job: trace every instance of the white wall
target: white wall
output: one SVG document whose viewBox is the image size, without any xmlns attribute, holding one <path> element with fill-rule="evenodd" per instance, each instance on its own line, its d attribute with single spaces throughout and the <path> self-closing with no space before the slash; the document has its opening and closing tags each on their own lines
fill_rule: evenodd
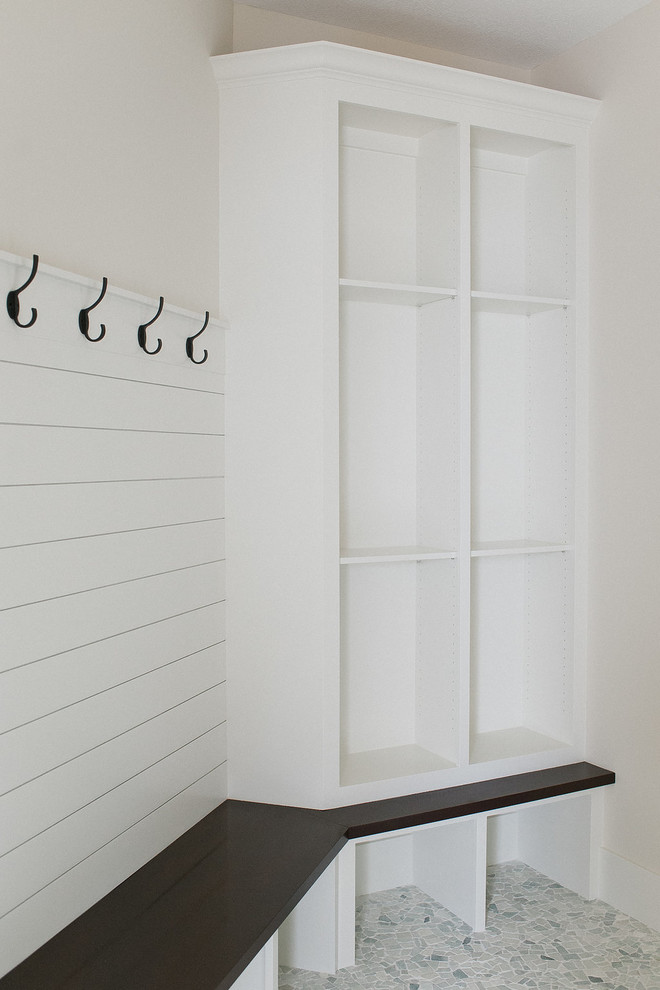
<svg viewBox="0 0 660 990">
<path fill-rule="evenodd" d="M 319 22 L 237 3 L 234 7 L 234 24 L 233 45 L 234 51 L 242 51 L 324 40 L 441 64 L 486 74 L 524 81 L 530 81 L 530 70 L 465 56 L 451 52 L 350 29 L 337 27 Z"/>
<path fill-rule="evenodd" d="M 112 284 L 151 296 L 163 294 L 168 302 L 194 310 L 218 310 L 217 150 L 218 146 L 217 90 L 208 57 L 231 49 L 232 0 L 3 0 L 0 36 L 0 132 L 3 136 L 0 177 L 3 193 L 0 203 L 0 249 L 27 256 L 37 253 L 50 264 L 94 278 L 106 275 Z"/>
<path fill-rule="evenodd" d="M 604 102 L 592 132 L 591 203 L 592 221 L 591 254 L 592 325 L 591 335 L 590 602 L 589 759 L 616 770 L 618 784 L 605 795 L 604 840 L 604 885 L 601 895 L 638 915 L 642 888 L 655 892 L 655 907 L 646 912 L 647 920 L 660 926 L 660 775 L 660 724 L 657 711 L 660 694 L 660 633 L 658 623 L 660 540 L 660 443 L 660 329 L 658 311 L 660 247 L 660 128 L 657 115 L 660 104 L 660 0 L 654 0 L 641 10 L 534 72 L 534 83 L 601 98 Z"/>
</svg>

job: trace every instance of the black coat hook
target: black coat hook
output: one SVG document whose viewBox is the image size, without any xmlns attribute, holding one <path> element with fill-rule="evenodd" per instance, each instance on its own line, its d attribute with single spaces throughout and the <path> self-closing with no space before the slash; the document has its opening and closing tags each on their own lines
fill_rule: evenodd
<svg viewBox="0 0 660 990">
<path fill-rule="evenodd" d="M 146 323 L 139 326 L 138 329 L 137 336 L 139 345 L 146 353 L 151 355 L 156 354 L 162 349 L 162 340 L 157 337 L 158 343 L 155 349 L 149 351 L 146 345 L 146 334 L 147 328 L 153 324 L 158 318 L 161 315 L 164 303 L 164 298 L 161 296 L 159 300 L 159 304 L 158 311 L 152 319 Z"/>
<path fill-rule="evenodd" d="M 106 294 L 108 282 L 106 277 L 103 277 L 101 293 L 94 303 L 87 307 L 80 310 L 78 322 L 81 333 L 91 342 L 97 342 L 103 339 L 106 333 L 106 326 L 100 323 L 100 334 L 96 337 L 91 337 L 89 333 L 89 314 L 102 300 Z"/>
<path fill-rule="evenodd" d="M 187 338 L 186 343 L 186 354 L 191 361 L 196 364 L 202 364 L 208 359 L 208 351 L 204 348 L 204 355 L 201 359 L 196 360 L 193 355 L 193 341 L 205 331 L 208 325 L 210 317 L 209 311 L 206 311 L 204 324 L 200 330 L 195 334 Z"/>
<path fill-rule="evenodd" d="M 20 309 L 19 295 L 24 289 L 28 287 L 35 277 L 37 272 L 39 261 L 39 256 L 35 254 L 33 258 L 32 270 L 30 275 L 25 283 L 17 289 L 10 291 L 7 296 L 7 312 L 16 325 L 22 328 L 29 328 L 36 322 L 37 316 L 37 311 L 33 306 L 31 310 L 31 319 L 26 323 L 21 323 L 18 318 Z"/>
</svg>

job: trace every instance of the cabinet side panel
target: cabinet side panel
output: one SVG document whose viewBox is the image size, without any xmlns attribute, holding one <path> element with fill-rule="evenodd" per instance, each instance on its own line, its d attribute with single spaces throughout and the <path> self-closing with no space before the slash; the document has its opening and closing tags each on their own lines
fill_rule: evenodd
<svg viewBox="0 0 660 990">
<path fill-rule="evenodd" d="M 221 250 L 223 299 L 229 319 L 227 419 L 231 440 L 227 452 L 227 539 L 231 609 L 228 618 L 228 676 L 232 685 L 229 703 L 237 721 L 229 740 L 237 760 L 230 781 L 230 796 L 277 803 L 319 805 L 322 791 L 322 685 L 324 664 L 324 428 L 322 400 L 324 389 L 324 248 L 323 187 L 331 124 L 319 109 L 323 104 L 320 80 L 254 83 L 221 91 L 221 121 L 224 146 L 221 170 Z"/>
</svg>

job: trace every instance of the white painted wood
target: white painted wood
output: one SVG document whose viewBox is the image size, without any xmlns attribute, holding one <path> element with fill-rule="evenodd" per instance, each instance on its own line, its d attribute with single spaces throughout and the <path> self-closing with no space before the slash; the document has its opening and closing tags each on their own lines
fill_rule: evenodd
<svg viewBox="0 0 660 990">
<path fill-rule="evenodd" d="M 139 431 L 69 429 L 57 426 L 19 426 L 7 425 L 0 432 L 0 453 L 4 467 L 5 485 L 66 484 L 95 481 L 162 479 L 221 475 L 224 452 L 224 438 L 211 436 L 150 433 Z"/>
<path fill-rule="evenodd" d="M 0 487 L 0 547 L 21 546 L 112 533 L 116 533 L 224 518 L 224 480 L 220 478 L 183 479 L 75 484 Z"/>
<path fill-rule="evenodd" d="M 587 792 L 538 802 L 488 814 L 488 864 L 520 860 L 547 877 L 587 898 L 595 896 L 592 873 L 592 794 Z"/>
<path fill-rule="evenodd" d="M 0 613 L 0 628 L 5 649 L 0 657 L 0 668 L 9 669 L 59 655 L 65 651 L 75 649 L 194 610 L 224 601 L 225 566 L 223 562 L 176 571 L 102 589 L 92 590 L 66 600 L 66 621 L 62 623 L 62 601 L 52 600 Z"/>
<path fill-rule="evenodd" d="M 111 792 L 125 781 L 143 772 L 171 753 L 226 721 L 226 700 L 224 686 L 209 689 L 122 733 L 43 774 L 35 777 L 0 797 L 0 813 L 3 823 L 0 845 L 0 857 L 73 814 L 79 809 Z"/>
<path fill-rule="evenodd" d="M 345 546 L 409 545 L 417 542 L 416 479 L 416 446 L 417 312 L 415 308 L 346 303 L 342 307 L 340 343 L 340 397 L 341 411 L 340 430 L 344 440 L 340 465 L 342 485 L 341 543 Z"/>
<path fill-rule="evenodd" d="M 211 338 L 202 349 L 210 352 L 208 362 L 201 366 L 195 366 L 184 356 L 185 339 L 178 341 L 176 360 L 166 362 L 164 353 L 154 356 L 150 362 L 137 345 L 133 329 L 122 347 L 118 347 L 114 335 L 96 346 L 86 341 L 77 330 L 77 312 L 72 322 L 58 328 L 43 328 L 40 322 L 28 331 L 20 330 L 8 320 L 0 322 L 3 361 L 11 364 L 58 369 L 67 373 L 77 371 L 81 373 L 113 378 L 119 381 L 132 381 L 212 393 L 224 393 L 225 386 L 224 365 L 224 328 L 216 323 L 210 325 Z M 201 327 L 203 320 L 198 316 L 195 326 L 190 328 L 193 333 Z M 153 302 L 153 313 L 158 306 Z"/>
<path fill-rule="evenodd" d="M 545 122 L 554 116 L 571 118 L 580 123 L 589 123 L 597 113 L 599 101 L 485 75 L 381 53 L 362 50 L 327 42 L 317 42 L 216 57 L 212 63 L 216 78 L 224 87 L 239 86 L 247 80 L 252 82 L 268 80 L 272 85 L 281 73 L 288 78 L 315 75 L 321 65 L 328 72 L 341 72 L 350 76 L 354 91 L 361 84 L 386 84 L 388 88 L 408 93 L 412 88 L 417 95 L 421 88 L 434 95 L 445 94 L 451 99 L 462 100 L 474 107 L 485 106 L 492 116 L 503 106 L 510 107 L 513 113 L 522 111 Z"/>
<path fill-rule="evenodd" d="M 181 433 L 224 433 L 223 396 L 212 392 L 166 386 L 161 384 L 122 380 L 110 375 L 86 373 L 0 362 L 0 388 L 2 392 L 3 419 L 5 423 L 44 424 L 92 429 L 133 430 L 138 429 L 148 432 Z"/>
<path fill-rule="evenodd" d="M 446 766 L 456 759 L 456 721 L 454 704 L 456 690 L 457 634 L 453 604 L 455 597 L 455 566 L 451 560 L 399 563 L 395 569 L 384 564 L 344 569 L 343 654 L 342 677 L 343 745 L 346 758 L 343 782 L 357 782 L 360 763 L 364 772 L 375 772 L 369 753 L 378 760 L 378 750 L 388 750 L 393 772 L 407 773 Z M 401 757 L 394 757 L 392 749 L 397 748 Z M 404 753 L 413 757 L 412 765 Z"/>
<path fill-rule="evenodd" d="M 355 965 L 356 942 L 355 921 L 356 875 L 356 842 L 348 841 L 336 858 L 337 870 L 337 969 Z"/>
<path fill-rule="evenodd" d="M 339 282 L 341 298 L 348 301 L 386 303 L 392 305 L 405 305 L 424 306 L 430 303 L 455 297 L 456 289 L 445 289 L 420 285 L 404 285 L 364 281 L 340 278 Z"/>
<path fill-rule="evenodd" d="M 657 874 L 642 867 L 638 864 L 628 860 L 606 848 L 601 848 L 600 853 L 600 878 L 599 897 L 625 913 L 641 921 L 660 932 L 660 879 Z"/>
<path fill-rule="evenodd" d="M 519 845 L 519 836 L 518 827 L 519 819 L 516 809 L 494 814 L 487 817 L 487 866 L 518 860 L 520 854 Z"/>
<path fill-rule="evenodd" d="M 277 932 L 266 944 L 232 984 L 232 990 L 277 990 L 277 963 L 278 951 L 277 947 L 278 937 Z"/>
<path fill-rule="evenodd" d="M 281 965 L 327 973 L 335 973 L 337 969 L 337 861 L 333 860 L 290 914 L 281 926 L 278 933 L 279 961 Z"/>
<path fill-rule="evenodd" d="M 413 862 L 413 835 L 409 833 L 391 836 L 386 833 L 361 842 L 356 842 L 355 853 L 355 889 L 357 897 L 407 885 L 413 882 L 414 871 Z"/>
<path fill-rule="evenodd" d="M 551 765 L 583 755 L 584 582 L 583 542 L 575 526 L 576 466 L 584 417 L 576 366 L 584 324 L 584 229 L 586 129 L 597 104 L 530 87 L 322 43 L 220 57 L 214 63 L 221 89 L 222 165 L 222 269 L 232 323 L 229 470 L 229 552 L 232 568 L 229 665 L 237 716 L 235 794 L 247 798 L 322 806 L 345 804 Z M 294 238 L 290 209 L 297 202 Z"/>
<path fill-rule="evenodd" d="M 481 834 L 481 826 L 478 818 L 473 817 L 445 823 L 434 828 L 419 830 L 414 837 L 414 881 L 416 885 L 463 920 L 476 932 L 485 928 L 484 905 L 481 899 L 483 876 L 481 848 L 485 841 Z"/>
<path fill-rule="evenodd" d="M 571 614 L 564 604 L 569 599 L 571 587 L 570 566 L 565 553 L 478 557 L 473 562 L 474 595 L 472 657 L 472 761 L 477 762 L 568 746 L 572 743 L 573 703 L 571 687 Z"/>
<path fill-rule="evenodd" d="M 194 655 L 188 663 L 173 664 L 56 712 L 0 736 L 0 777 L 3 794 L 103 744 L 207 690 L 218 683 L 218 659 L 216 650 L 211 648 Z"/>
<path fill-rule="evenodd" d="M 147 769 L 123 782 L 118 791 L 112 791 L 79 809 L 76 814 L 68 817 L 12 851 L 0 860 L 0 917 L 39 891 L 145 817 L 195 780 L 215 769 L 226 757 L 223 744 L 224 727 L 208 731 Z"/>
<path fill-rule="evenodd" d="M 224 603 L 204 607 L 152 623 L 30 663 L 5 671 L 2 676 L 2 693 L 0 697 L 0 731 L 5 732 L 147 674 L 154 670 L 185 660 L 208 648 L 216 648 L 218 655 L 218 680 L 226 680 L 226 668 L 224 636 Z"/>
<path fill-rule="evenodd" d="M 452 559 L 456 557 L 456 551 L 449 551 L 437 550 L 427 547 L 417 546 L 419 547 L 377 547 L 356 549 L 352 548 L 342 548 L 340 563 L 345 564 L 417 561 L 422 560 L 445 559 Z"/>
<path fill-rule="evenodd" d="M 125 533 L 66 540 L 0 550 L 0 568 L 14 576 L 11 585 L 0 590 L 0 610 L 70 595 L 119 583 L 143 579 L 153 575 L 223 560 L 224 556 L 224 524 L 221 520 L 164 527 L 157 527 Z"/>
<path fill-rule="evenodd" d="M 534 869 L 588 899 L 591 894 L 591 795 L 587 793 L 549 802 L 543 806 L 535 804 L 519 809 L 519 857 Z"/>
</svg>

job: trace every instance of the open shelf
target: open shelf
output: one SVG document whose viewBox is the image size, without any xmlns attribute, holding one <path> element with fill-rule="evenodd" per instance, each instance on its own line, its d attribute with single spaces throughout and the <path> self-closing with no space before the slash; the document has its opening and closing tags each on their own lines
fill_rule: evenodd
<svg viewBox="0 0 660 990">
<path fill-rule="evenodd" d="M 472 291 L 471 295 L 473 312 L 508 313 L 529 316 L 539 313 L 557 309 L 565 309 L 571 305 L 571 300 L 562 298 L 547 298 L 517 295 L 510 295 Z"/>
<path fill-rule="evenodd" d="M 515 757 L 520 757 L 542 752 L 565 749 L 569 744 L 522 726 L 518 726 L 510 728 L 475 734 L 471 737 L 470 748 L 470 763 L 479 763 Z"/>
<path fill-rule="evenodd" d="M 343 567 L 341 573 L 341 785 L 442 769 L 458 762 L 458 656 L 457 565 L 453 559 L 437 559 L 368 563 L 358 567 Z"/>
<path fill-rule="evenodd" d="M 459 386 L 456 372 L 459 344 L 456 306 L 440 300 L 421 307 L 344 300 L 340 306 L 339 371 L 341 545 L 346 547 L 423 548 L 445 551 L 458 546 L 458 446 Z"/>
<path fill-rule="evenodd" d="M 472 544 L 471 557 L 541 553 L 566 552 L 574 548 L 568 544 L 556 544 L 525 539 L 523 540 L 497 541 L 486 541 Z"/>
<path fill-rule="evenodd" d="M 372 284 L 398 286 L 417 296 L 415 306 L 424 303 L 424 290 L 417 292 L 413 287 L 457 285 L 457 266 L 455 248 L 457 228 L 458 127 L 436 119 L 342 103 L 340 107 L 340 195 L 339 262 L 340 276 L 350 284 L 356 276 Z M 390 303 L 397 300 L 390 291 L 384 290 Z M 455 294 L 451 290 L 440 290 L 439 296 Z"/>
<path fill-rule="evenodd" d="M 429 772 L 452 768 L 455 764 L 432 752 L 418 745 L 409 744 L 383 749 L 346 754 L 342 760 L 341 785 L 345 786 Z"/>
<path fill-rule="evenodd" d="M 430 303 L 451 299 L 457 295 L 456 289 L 414 285 L 407 285 L 371 282 L 347 279 L 339 279 L 341 298 L 348 301 L 376 302 L 394 305 L 411 305 L 417 307 L 426 305 Z"/>
<path fill-rule="evenodd" d="M 347 548 L 341 550 L 340 564 L 351 564 L 385 562 L 403 562 L 440 559 L 454 559 L 457 555 L 456 551 L 418 546 L 408 546 L 404 547 Z"/>
<path fill-rule="evenodd" d="M 574 149 L 556 142 L 477 127 L 471 130 L 471 158 L 472 284 L 479 306 L 498 307 L 518 307 L 522 313 L 568 305 L 574 293 L 575 249 L 575 166 Z"/>
<path fill-rule="evenodd" d="M 515 313 L 483 310 L 472 313 L 472 501 L 471 510 L 473 547 L 489 551 L 495 546 L 527 550 L 569 547 L 573 543 L 574 413 L 575 395 L 573 314 L 561 307 L 527 316 Z"/>
<path fill-rule="evenodd" d="M 566 605 L 572 598 L 572 554 L 555 552 L 483 556 L 472 559 L 472 597 L 470 759 L 472 763 L 550 751 L 571 745 L 574 736 L 572 676 L 572 612 Z"/>
</svg>

